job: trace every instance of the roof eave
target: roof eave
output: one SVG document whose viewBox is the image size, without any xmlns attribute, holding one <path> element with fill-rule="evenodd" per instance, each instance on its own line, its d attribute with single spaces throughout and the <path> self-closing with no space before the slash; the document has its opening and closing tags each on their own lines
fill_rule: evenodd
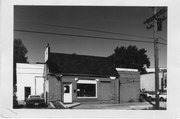
<svg viewBox="0 0 180 119">
<path fill-rule="evenodd" d="M 119 74 L 118 76 L 116 75 L 99 75 L 85 74 L 80 74 L 66 73 L 51 73 L 49 74 L 53 74 L 61 76 L 76 76 L 89 77 L 100 77 L 105 78 L 114 77 L 119 78 Z"/>
</svg>

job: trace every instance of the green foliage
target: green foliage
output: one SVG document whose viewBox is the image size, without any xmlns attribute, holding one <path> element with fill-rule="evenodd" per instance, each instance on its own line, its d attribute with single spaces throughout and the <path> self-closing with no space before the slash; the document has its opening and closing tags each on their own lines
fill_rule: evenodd
<svg viewBox="0 0 180 119">
<path fill-rule="evenodd" d="M 149 58 L 146 54 L 147 50 L 143 49 L 139 49 L 135 46 L 131 46 L 131 45 L 127 47 L 127 48 L 123 46 L 119 48 L 120 47 L 116 47 L 113 54 L 109 56 L 109 57 L 115 65 L 115 67 L 123 68 L 127 68 L 138 69 L 138 71 L 142 74 L 146 73 L 145 65 L 147 67 L 151 66 L 150 65 L 150 61 Z"/>
<path fill-rule="evenodd" d="M 16 63 L 28 63 L 28 61 L 26 55 L 28 51 L 22 42 L 21 39 L 15 39 L 14 42 L 14 56 L 13 61 L 14 59 L 13 64 L 14 64 L 13 71 L 14 72 L 13 75 L 13 86 L 17 85 L 16 84 Z"/>
<path fill-rule="evenodd" d="M 28 52 L 28 51 L 25 46 L 22 42 L 21 39 L 15 39 L 14 42 L 14 62 L 17 63 L 28 63 L 28 59 L 27 61 L 28 57 L 26 57 L 26 55 Z"/>
</svg>

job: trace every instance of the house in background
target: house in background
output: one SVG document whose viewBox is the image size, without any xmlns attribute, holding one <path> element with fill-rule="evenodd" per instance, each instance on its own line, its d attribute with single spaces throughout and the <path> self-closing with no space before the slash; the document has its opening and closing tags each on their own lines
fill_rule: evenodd
<svg viewBox="0 0 180 119">
<path fill-rule="evenodd" d="M 147 69 L 148 74 L 147 72 L 147 74 L 142 74 L 140 77 L 141 86 L 141 90 L 150 91 L 155 91 L 155 69 L 153 68 L 149 69 Z M 166 91 L 167 87 L 167 69 L 163 68 L 160 68 L 159 73 L 159 90 L 163 91 L 161 92 Z"/>
<path fill-rule="evenodd" d="M 30 95 L 38 94 L 39 95 L 43 94 L 43 87 L 44 79 L 43 77 L 44 65 L 40 64 L 29 64 L 21 63 L 17 63 L 17 94 L 16 92 L 18 103 L 21 104 L 22 104 L 26 98 Z"/>
<path fill-rule="evenodd" d="M 139 101 L 140 91 L 140 74 L 137 69 L 133 69 L 121 68 L 116 68 L 116 69 L 118 72 L 120 76 L 119 78 L 120 80 L 120 87 L 119 92 L 120 94 L 119 93 L 120 97 L 120 102 L 135 102 Z"/>
</svg>

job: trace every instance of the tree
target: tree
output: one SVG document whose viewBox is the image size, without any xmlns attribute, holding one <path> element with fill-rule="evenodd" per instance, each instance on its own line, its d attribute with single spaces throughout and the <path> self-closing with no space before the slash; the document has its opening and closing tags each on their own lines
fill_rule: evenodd
<svg viewBox="0 0 180 119">
<path fill-rule="evenodd" d="M 21 39 L 15 39 L 14 42 L 14 59 L 13 57 L 14 62 L 13 60 L 14 66 L 14 79 L 13 84 L 16 85 L 16 63 L 29 63 L 27 59 L 29 58 L 25 55 L 29 52 L 28 51 L 27 48 L 26 48 Z"/>
<path fill-rule="evenodd" d="M 28 52 L 27 48 L 26 48 L 21 39 L 15 39 L 14 42 L 14 62 L 19 63 L 28 63 L 28 59 L 27 61 L 28 57 L 26 55 Z"/>
<path fill-rule="evenodd" d="M 149 69 L 150 63 L 149 57 L 146 54 L 147 50 L 143 49 L 139 49 L 135 46 L 131 46 L 131 45 L 127 47 L 127 48 L 123 46 L 119 48 L 120 47 L 116 47 L 114 50 L 114 53 L 108 57 L 113 61 L 111 62 L 114 62 L 115 67 L 123 68 L 127 68 L 138 69 L 138 71 L 142 74 L 147 73 L 145 67 L 148 67 Z"/>
<path fill-rule="evenodd" d="M 28 63 L 28 59 L 27 61 L 28 57 L 26 55 L 28 51 L 24 44 L 22 43 L 21 39 L 15 39 L 14 42 L 14 51 L 13 64 L 14 68 L 13 66 L 13 107 L 16 108 L 17 106 L 16 94 L 17 90 L 16 83 L 17 83 L 16 68 L 16 63 Z"/>
</svg>

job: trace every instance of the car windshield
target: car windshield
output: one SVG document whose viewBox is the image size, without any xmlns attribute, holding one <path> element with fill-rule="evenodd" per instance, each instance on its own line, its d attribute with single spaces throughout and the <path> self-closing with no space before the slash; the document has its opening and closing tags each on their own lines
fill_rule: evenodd
<svg viewBox="0 0 180 119">
<path fill-rule="evenodd" d="M 30 96 L 30 98 L 40 98 L 40 96 L 38 95 L 34 95 Z"/>
<path fill-rule="evenodd" d="M 161 93 L 161 95 L 167 95 L 167 93 Z"/>
</svg>

